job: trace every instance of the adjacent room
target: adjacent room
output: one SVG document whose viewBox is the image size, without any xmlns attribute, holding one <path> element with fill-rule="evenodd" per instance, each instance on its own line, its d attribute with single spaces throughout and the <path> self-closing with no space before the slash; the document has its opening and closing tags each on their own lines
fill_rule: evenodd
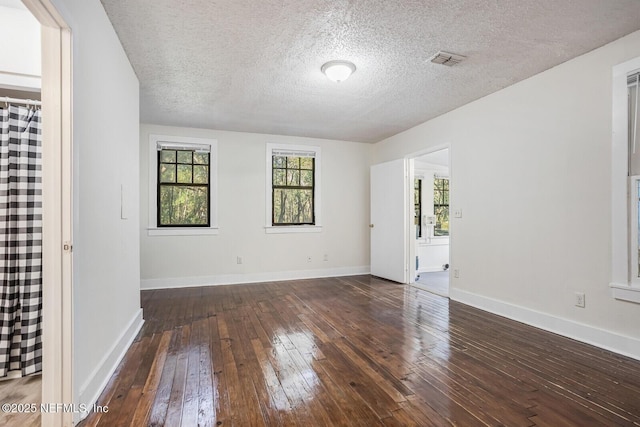
<svg viewBox="0 0 640 427">
<path fill-rule="evenodd" d="M 372 2 L 350 1 L 0 0 L 3 38 L 0 62 L 0 110 L 43 116 L 39 129 L 31 132 L 3 123 L 2 177 L 16 169 L 39 170 L 27 160 L 41 157 L 42 177 L 41 203 L 15 193 L 10 178 L 0 180 L 0 201 L 5 211 L 1 347 L 6 361 L 0 382 L 0 424 L 57 426 L 176 425 L 440 426 L 455 425 L 583 426 L 640 425 L 640 170 L 638 90 L 640 71 L 640 3 L 635 0 L 538 1 L 486 0 Z M 16 155 L 17 135 L 38 135 L 43 153 Z M 24 54 L 39 55 L 40 69 L 25 67 Z M 34 32 L 18 22 L 17 13 L 30 17 Z M 36 240 L 41 246 L 38 256 L 24 253 Z M 25 210 L 40 203 L 43 215 Z M 42 236 L 28 223 L 40 220 Z M 43 328 L 29 335 L 38 318 Z M 42 258 L 41 269 L 26 261 Z"/>
</svg>

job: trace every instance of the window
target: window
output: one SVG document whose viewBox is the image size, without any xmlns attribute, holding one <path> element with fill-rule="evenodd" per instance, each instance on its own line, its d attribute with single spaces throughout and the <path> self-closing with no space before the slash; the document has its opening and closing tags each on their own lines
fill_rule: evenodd
<svg viewBox="0 0 640 427">
<path fill-rule="evenodd" d="M 422 179 L 416 178 L 414 181 L 414 222 L 416 229 L 416 237 L 417 239 L 422 237 L 422 200 Z"/>
<path fill-rule="evenodd" d="M 272 225 L 315 225 L 314 210 L 314 168 L 315 158 L 310 156 L 280 154 L 272 154 Z"/>
<path fill-rule="evenodd" d="M 320 151 L 319 147 L 275 144 L 267 144 L 267 232 L 314 231 L 319 231 L 319 185 Z"/>
<path fill-rule="evenodd" d="M 192 235 L 217 233 L 217 190 L 216 186 L 217 141 L 208 139 L 154 135 L 149 136 L 149 235 Z"/>
<path fill-rule="evenodd" d="M 611 199 L 612 203 L 611 220 L 611 280 L 610 285 L 613 298 L 640 303 L 640 243 L 639 224 L 640 218 L 638 206 L 640 201 L 640 107 L 639 90 L 640 58 L 639 57 L 613 67 L 612 74 L 613 109 L 612 122 L 612 162 Z"/>
<path fill-rule="evenodd" d="M 631 283 L 640 284 L 640 211 L 639 207 L 640 197 L 640 135 L 637 134 L 640 130 L 640 112 L 638 109 L 638 92 L 640 80 L 640 73 L 635 73 L 627 77 L 628 103 L 627 132 L 628 162 L 629 190 L 630 201 L 629 203 L 631 248 L 632 252 L 631 257 Z"/>
<path fill-rule="evenodd" d="M 210 222 L 209 207 L 209 176 L 210 170 L 209 165 L 210 155 L 208 151 L 200 151 L 184 148 L 176 149 L 160 147 L 158 151 L 158 175 L 157 220 L 158 227 L 177 226 L 208 227 Z"/>
<path fill-rule="evenodd" d="M 434 214 L 436 218 L 436 222 L 434 228 L 434 236 L 449 236 L 449 178 L 437 177 L 434 178 Z"/>
<path fill-rule="evenodd" d="M 640 115 L 638 108 L 638 93 L 640 78 L 640 72 L 627 77 L 628 103 L 628 117 L 627 121 L 628 125 L 627 137 L 628 141 L 628 176 L 640 175 L 640 135 L 637 134 L 640 130 L 640 124 L 638 119 Z"/>
</svg>

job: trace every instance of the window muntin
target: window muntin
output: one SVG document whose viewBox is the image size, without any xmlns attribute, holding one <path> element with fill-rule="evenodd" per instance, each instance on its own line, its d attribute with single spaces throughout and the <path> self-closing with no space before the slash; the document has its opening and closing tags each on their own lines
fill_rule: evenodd
<svg viewBox="0 0 640 427">
<path fill-rule="evenodd" d="M 157 196 L 157 227 L 210 227 L 210 153 L 193 149 L 182 148 L 176 149 L 159 147 L 158 151 Z"/>
<path fill-rule="evenodd" d="M 301 153 L 273 153 L 272 158 L 272 218 L 271 225 L 276 226 L 299 225 L 315 225 L 315 157 L 308 155 L 300 155 Z"/>
<path fill-rule="evenodd" d="M 443 236 L 449 236 L 449 178 L 444 178 L 434 177 L 434 214 L 436 218 L 436 222 L 434 228 L 434 237 Z"/>
</svg>

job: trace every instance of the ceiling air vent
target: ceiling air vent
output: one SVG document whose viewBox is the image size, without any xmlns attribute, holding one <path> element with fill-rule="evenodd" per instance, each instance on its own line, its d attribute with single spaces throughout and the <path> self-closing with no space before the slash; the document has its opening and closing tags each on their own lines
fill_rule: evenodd
<svg viewBox="0 0 640 427">
<path fill-rule="evenodd" d="M 440 51 L 429 59 L 431 62 L 448 66 L 452 66 L 459 63 L 467 57 L 460 55 L 442 51 Z"/>
</svg>

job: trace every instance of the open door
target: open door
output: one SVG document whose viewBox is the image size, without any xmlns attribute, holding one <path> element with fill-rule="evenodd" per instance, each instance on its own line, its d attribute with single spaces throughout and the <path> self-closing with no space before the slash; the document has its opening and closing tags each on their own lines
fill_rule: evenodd
<svg viewBox="0 0 640 427">
<path fill-rule="evenodd" d="M 371 274 L 383 278 L 401 283 L 408 283 L 409 274 L 408 249 L 407 239 L 408 214 L 407 189 L 406 182 L 408 175 L 408 163 L 406 159 L 401 159 L 379 164 L 371 167 L 370 192 L 371 207 L 370 216 L 371 220 L 370 227 L 371 236 L 370 240 L 371 254 Z"/>
</svg>

